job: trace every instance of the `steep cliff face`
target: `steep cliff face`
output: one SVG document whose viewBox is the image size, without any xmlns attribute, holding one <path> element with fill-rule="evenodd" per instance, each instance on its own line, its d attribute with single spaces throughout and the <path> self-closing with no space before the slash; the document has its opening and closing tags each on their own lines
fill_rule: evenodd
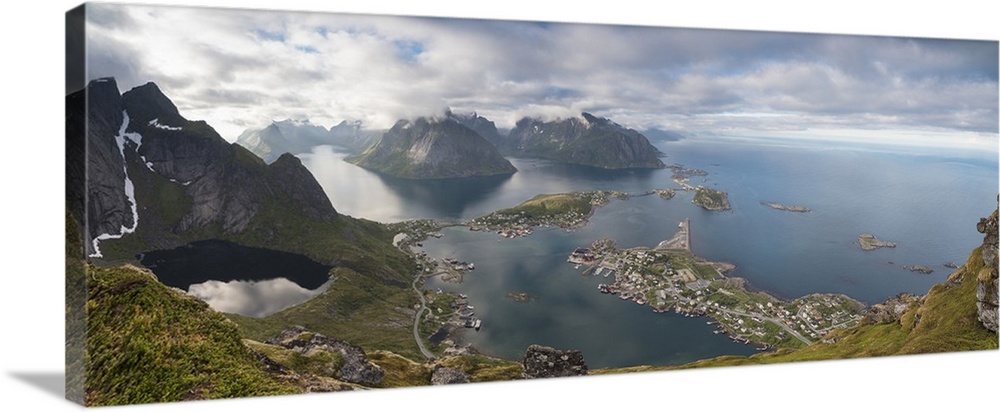
<svg viewBox="0 0 1000 412">
<path fill-rule="evenodd" d="M 504 152 L 520 156 L 544 158 L 563 162 L 609 169 L 638 168 L 661 168 L 666 167 L 659 158 L 660 152 L 649 143 L 648 139 L 637 131 L 623 127 L 605 118 L 599 118 L 587 113 L 582 113 L 582 118 L 572 118 L 559 121 L 546 122 L 536 119 L 524 118 L 519 121 L 500 146 Z"/>
<path fill-rule="evenodd" d="M 451 119 L 438 120 L 434 119 L 420 118 L 414 121 L 401 120 L 382 136 L 379 141 L 359 156 L 350 160 L 359 166 L 394 176 L 415 179 L 431 179 L 497 175 L 514 173 L 516 168 L 503 158 L 495 147 L 472 130 Z"/>
<path fill-rule="evenodd" d="M 203 121 L 187 121 L 154 83 L 148 83 L 120 95 L 113 79 L 102 79 L 91 82 L 86 89 L 67 97 L 67 106 L 80 107 L 74 103 L 83 95 L 89 106 L 84 113 L 68 113 L 67 133 L 86 129 L 87 254 L 96 257 L 101 257 L 100 242 L 122 238 L 141 230 L 147 235 L 146 243 L 155 243 L 161 235 L 200 231 L 212 233 L 233 234 L 246 232 L 264 207 L 277 207 L 271 218 L 282 215 L 297 216 L 303 214 L 316 220 L 331 221 L 337 217 L 337 213 L 317 182 L 297 159 L 290 158 L 268 165 L 241 146 L 228 143 Z"/>
<path fill-rule="evenodd" d="M 83 226 L 84 237 L 89 240 L 108 233 L 121 233 L 123 228 L 133 228 L 135 224 L 130 201 L 126 193 L 125 169 L 122 154 L 116 140 L 123 118 L 123 108 L 116 82 L 111 77 L 92 81 L 87 88 L 66 97 L 66 122 L 67 160 L 71 171 L 67 169 L 67 198 L 70 203 L 70 209 L 74 216 Z M 88 244 L 88 254 L 94 252 Z"/>
<path fill-rule="evenodd" d="M 985 235 L 981 250 L 984 267 L 977 273 L 976 286 L 977 310 L 980 322 L 988 329 L 994 332 L 998 332 L 998 296 L 1000 292 L 998 288 L 998 213 L 994 212 L 990 217 L 981 219 L 977 226 L 977 230 Z"/>
</svg>

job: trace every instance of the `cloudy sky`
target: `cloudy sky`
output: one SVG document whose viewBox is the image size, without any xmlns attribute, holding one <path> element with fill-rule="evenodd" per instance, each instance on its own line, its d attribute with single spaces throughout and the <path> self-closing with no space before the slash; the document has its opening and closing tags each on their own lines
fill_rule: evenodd
<svg viewBox="0 0 1000 412">
<path fill-rule="evenodd" d="M 189 119 L 205 119 L 231 141 L 244 129 L 284 118 L 307 119 L 329 127 L 343 120 L 360 120 L 374 127 L 388 127 L 398 119 L 441 113 L 447 107 L 459 112 L 477 112 L 508 128 L 521 116 L 568 117 L 585 110 L 637 129 L 654 127 L 690 133 L 774 136 L 816 136 L 887 140 L 919 138 L 945 145 L 973 145 L 996 149 L 998 138 L 998 49 L 996 41 L 944 40 L 593 25 L 226 10 L 91 4 L 87 22 L 89 78 L 115 76 L 122 91 L 150 81 L 156 82 Z"/>
</svg>

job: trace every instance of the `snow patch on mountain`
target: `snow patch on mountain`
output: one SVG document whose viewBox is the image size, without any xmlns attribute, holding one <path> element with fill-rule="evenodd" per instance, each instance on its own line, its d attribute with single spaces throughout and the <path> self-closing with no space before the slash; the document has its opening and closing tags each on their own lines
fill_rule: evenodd
<svg viewBox="0 0 1000 412">
<path fill-rule="evenodd" d="M 160 129 L 174 131 L 179 131 L 183 129 L 180 127 L 174 127 L 166 125 L 161 124 L 158 122 L 158 118 L 156 118 L 148 122 L 148 126 L 152 126 Z"/>
<path fill-rule="evenodd" d="M 99 248 L 99 243 L 104 240 L 121 238 L 126 234 L 134 233 L 138 223 L 137 203 L 135 199 L 135 187 L 128 175 L 127 164 L 125 154 L 126 141 L 132 142 L 135 146 L 136 154 L 141 145 L 142 137 L 139 133 L 126 133 L 130 120 L 127 111 L 123 111 L 123 122 L 115 138 L 123 162 L 124 180 L 124 192 L 129 201 L 131 210 L 133 217 L 133 224 L 131 227 L 121 226 L 119 233 L 115 234 L 106 233 L 95 237 L 92 241 L 94 251 L 89 257 L 101 258 L 103 256 Z M 152 170 L 151 164 L 143 159 L 144 163 Z"/>
</svg>

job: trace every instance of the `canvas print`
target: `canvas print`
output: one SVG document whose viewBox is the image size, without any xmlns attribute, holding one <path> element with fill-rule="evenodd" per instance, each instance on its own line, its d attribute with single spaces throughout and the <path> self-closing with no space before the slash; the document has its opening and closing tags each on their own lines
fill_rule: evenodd
<svg viewBox="0 0 1000 412">
<path fill-rule="evenodd" d="M 66 14 L 66 246 L 67 398 L 93 406 L 533 379 L 997 348 L 998 44 L 996 40 L 962 40 L 201 8 L 90 3 Z"/>
</svg>

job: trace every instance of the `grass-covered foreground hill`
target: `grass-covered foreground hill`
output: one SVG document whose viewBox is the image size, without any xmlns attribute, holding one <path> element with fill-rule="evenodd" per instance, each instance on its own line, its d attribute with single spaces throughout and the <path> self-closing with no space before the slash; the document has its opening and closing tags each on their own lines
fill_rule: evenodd
<svg viewBox="0 0 1000 412">
<path fill-rule="evenodd" d="M 444 371 L 461 378 L 450 383 L 520 379 L 523 370 L 520 363 L 478 355 L 447 356 L 432 363 L 416 362 L 391 351 L 366 349 L 339 339 L 330 338 L 310 346 L 300 343 L 319 334 L 309 331 L 280 342 L 246 339 L 237 325 L 199 300 L 162 284 L 149 271 L 131 266 L 104 268 L 90 266 L 87 270 L 89 291 L 86 304 L 89 317 L 86 340 L 85 405 L 94 406 L 288 394 L 311 392 L 432 385 Z M 373 379 L 361 376 L 350 362 L 378 371 Z M 362 360 L 351 361 L 354 354 Z M 337 342 L 341 347 L 325 342 Z"/>
<path fill-rule="evenodd" d="M 87 311 L 89 318 L 87 333 L 86 405 L 110 405 L 281 394 L 301 392 L 299 388 L 268 375 L 263 366 L 243 343 L 238 327 L 222 315 L 211 310 L 204 302 L 163 285 L 151 274 L 135 267 L 124 266 L 115 268 L 89 268 Z"/>
</svg>

